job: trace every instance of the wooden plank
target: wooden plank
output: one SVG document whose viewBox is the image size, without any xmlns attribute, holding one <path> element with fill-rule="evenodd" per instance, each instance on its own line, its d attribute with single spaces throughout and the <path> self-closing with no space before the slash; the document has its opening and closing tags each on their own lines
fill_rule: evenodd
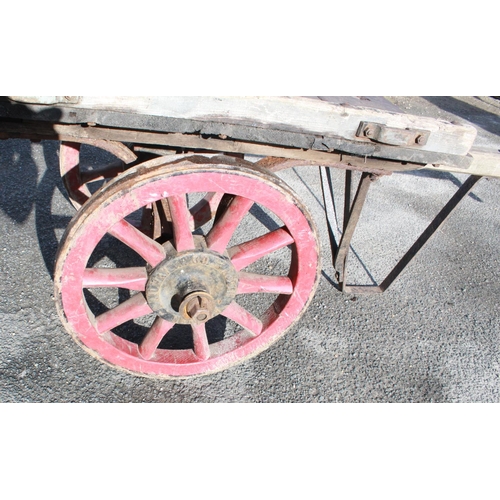
<svg viewBox="0 0 500 500">
<path fill-rule="evenodd" d="M 80 124 L 92 123 L 108 127 L 171 133 L 194 134 L 205 136 L 217 136 L 258 143 L 277 145 L 310 150 L 318 139 L 316 135 L 240 125 L 229 124 L 221 121 L 216 122 L 192 120 L 160 116 L 155 116 L 104 110 L 98 110 L 82 108 L 73 108 L 62 105 L 48 106 L 33 104 L 28 105 L 16 103 L 0 97 L 0 117 L 55 123 Z M 373 145 L 356 143 L 359 147 L 375 149 Z M 370 151 L 363 151 L 362 154 L 370 154 Z M 329 150 L 321 146 L 320 150 Z"/>
<path fill-rule="evenodd" d="M 174 147 L 185 149 L 198 149 L 234 153 L 308 160 L 322 162 L 326 166 L 339 161 L 341 157 L 354 158 L 341 151 L 350 151 L 341 144 L 337 151 L 326 152 L 315 149 L 289 148 L 285 148 L 267 144 L 208 137 L 196 134 L 162 133 L 118 128 L 87 127 L 79 125 L 27 122 L 21 123 L 2 123 L 0 118 L 0 138 L 24 138 L 37 139 L 41 138 L 80 142 L 99 141 L 111 144 L 113 141 L 147 145 Z M 470 156 L 460 156 L 390 147 L 377 146 L 368 151 L 354 151 L 358 158 L 354 163 L 364 169 L 370 159 L 379 164 L 391 165 L 390 171 L 420 169 L 430 163 L 439 163 L 466 169 L 472 160 Z M 385 159 L 391 160 L 390 162 L 380 161 Z M 406 167 L 401 162 L 408 162 Z M 387 170 L 386 166 L 380 168 Z"/>
<path fill-rule="evenodd" d="M 206 138 L 225 138 L 252 143 L 290 147 L 297 149 L 330 152 L 334 151 L 366 157 L 409 162 L 424 165 L 430 163 L 438 163 L 466 169 L 472 158 L 462 155 L 453 155 L 387 145 L 374 142 L 351 141 L 343 138 L 316 134 L 317 135 L 218 122 L 202 121 L 127 113 L 60 106 L 50 107 L 39 105 L 26 105 L 0 99 L 0 117 L 23 119 L 27 128 L 27 120 L 40 121 L 52 123 L 95 124 L 116 129 L 127 129 L 196 135 Z"/>
<path fill-rule="evenodd" d="M 442 171 L 454 173 L 461 173 L 480 176 L 496 178 L 500 178 L 500 153 L 496 152 L 488 151 L 472 150 L 469 154 L 473 157 L 470 167 L 463 169 L 455 167 L 442 165 L 432 166 L 434 165 L 427 165 L 424 169 Z"/>
<path fill-rule="evenodd" d="M 362 121 L 372 122 L 395 128 L 421 129 L 430 131 L 430 137 L 425 145 L 413 145 L 411 149 L 465 156 L 472 146 L 476 136 L 476 128 L 465 124 L 455 124 L 442 120 L 399 113 L 372 108 L 366 108 L 304 97 L 152 97 L 145 96 L 126 97 L 79 97 L 79 102 L 65 104 L 67 108 L 97 110 L 153 116 L 160 116 L 185 120 L 245 125 L 251 127 L 329 136 L 335 136 L 355 142 L 373 144 L 369 139 L 355 136 Z"/>
<path fill-rule="evenodd" d="M 364 108 L 370 108 L 404 114 L 405 112 L 385 98 L 381 96 L 318 96 L 317 98 L 333 104 L 341 105 L 345 106 L 345 105 Z"/>
</svg>

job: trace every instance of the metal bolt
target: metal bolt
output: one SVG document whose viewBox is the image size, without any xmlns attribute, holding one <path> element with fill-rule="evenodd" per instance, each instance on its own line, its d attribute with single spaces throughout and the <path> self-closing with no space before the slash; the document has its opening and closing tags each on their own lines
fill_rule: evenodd
<svg viewBox="0 0 500 500">
<path fill-rule="evenodd" d="M 195 295 L 187 301 L 185 308 L 186 313 L 188 317 L 197 322 L 203 322 L 207 320 L 211 317 L 211 309 L 213 309 L 213 305 L 210 304 L 210 300 L 206 297 L 202 295 Z"/>
<path fill-rule="evenodd" d="M 373 131 L 371 127 L 366 127 L 363 132 L 366 137 L 370 137 L 369 136 L 373 135 Z"/>
<path fill-rule="evenodd" d="M 420 145 L 424 144 L 425 142 L 425 137 L 422 135 L 420 135 L 416 137 L 415 142 Z"/>
</svg>

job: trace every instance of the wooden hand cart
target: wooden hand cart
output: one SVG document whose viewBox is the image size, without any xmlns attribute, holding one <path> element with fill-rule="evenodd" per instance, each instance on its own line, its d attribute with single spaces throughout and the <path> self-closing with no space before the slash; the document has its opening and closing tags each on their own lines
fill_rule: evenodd
<svg viewBox="0 0 500 500">
<path fill-rule="evenodd" d="M 140 97 L 126 98 L 54 96 L 50 97 L 13 97 L 0 99 L 0 139 L 60 140 L 60 170 L 69 198 L 77 210 L 60 243 L 55 272 L 56 302 L 61 322 L 79 345 L 102 361 L 141 376 L 188 377 L 219 371 L 261 352 L 285 333 L 298 320 L 313 297 L 320 272 L 318 235 L 312 217 L 293 191 L 275 173 L 290 167 L 321 166 L 325 214 L 334 200 L 329 168 L 345 170 L 344 217 L 341 241 L 337 241 L 328 219 L 331 252 L 339 290 L 352 293 L 383 293 L 482 176 L 500 177 L 500 154 L 474 150 L 476 131 L 472 126 L 405 114 L 383 98 L 296 97 Z M 423 168 L 470 174 L 466 181 L 380 285 L 360 286 L 347 284 L 347 261 L 350 244 L 372 181 L 393 173 Z M 81 145 L 95 146 L 112 154 L 117 161 L 93 170 L 80 169 Z M 119 293 L 121 300 L 105 308 L 90 292 L 102 289 Z M 255 236 L 249 229 L 250 214 L 266 219 L 266 230 Z M 362 172 L 358 187 L 352 194 L 353 171 Z M 270 271 L 265 260 L 272 254 L 280 264 Z M 123 324 L 133 325 L 124 334 Z M 104 184 L 93 193 L 95 184 Z"/>
</svg>

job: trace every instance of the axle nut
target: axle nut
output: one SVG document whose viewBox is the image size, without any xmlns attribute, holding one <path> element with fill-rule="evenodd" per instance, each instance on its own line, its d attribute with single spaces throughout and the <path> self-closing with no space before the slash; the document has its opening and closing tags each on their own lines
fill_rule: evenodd
<svg viewBox="0 0 500 500">
<path fill-rule="evenodd" d="M 214 302 L 212 297 L 208 293 L 201 291 L 193 292 L 186 296 L 182 302 L 180 308 L 181 314 L 187 319 L 195 323 L 202 323 L 208 321 L 213 316 L 214 308 Z"/>
</svg>

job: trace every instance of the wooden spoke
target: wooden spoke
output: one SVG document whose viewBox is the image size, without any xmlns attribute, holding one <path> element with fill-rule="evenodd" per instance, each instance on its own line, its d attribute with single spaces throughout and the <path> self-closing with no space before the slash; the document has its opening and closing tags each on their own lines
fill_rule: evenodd
<svg viewBox="0 0 500 500">
<path fill-rule="evenodd" d="M 162 198 L 153 204 L 153 226 L 154 230 L 153 237 L 155 240 L 163 236 L 167 239 L 169 239 L 172 237 L 173 233 L 170 210 L 169 205 L 167 200 Z"/>
<path fill-rule="evenodd" d="M 168 203 L 172 220 L 175 247 L 178 252 L 194 249 L 194 242 L 190 227 L 190 223 L 191 215 L 188 209 L 185 195 L 180 195 L 176 196 L 172 196 L 168 198 Z"/>
<path fill-rule="evenodd" d="M 134 250 L 150 264 L 154 267 L 165 259 L 165 249 L 159 244 L 123 219 L 111 227 L 112 228 L 107 232 Z"/>
<path fill-rule="evenodd" d="M 291 235 L 284 228 L 280 228 L 267 234 L 244 243 L 233 247 L 227 250 L 233 264 L 237 270 L 241 270 L 262 257 L 293 243 L 294 241 Z"/>
<path fill-rule="evenodd" d="M 115 287 L 133 290 L 144 291 L 148 276 L 145 268 L 141 267 L 133 267 L 129 268 L 91 268 L 85 269 L 83 276 L 83 288 L 109 287 Z"/>
<path fill-rule="evenodd" d="M 153 204 L 148 204 L 142 208 L 141 220 L 139 224 L 136 225 L 133 221 L 131 223 L 144 234 L 153 239 L 155 239 L 154 228 L 154 217 Z"/>
<path fill-rule="evenodd" d="M 210 192 L 194 206 L 190 210 L 192 218 L 190 226 L 192 230 L 202 226 L 213 218 L 214 218 L 218 207 L 224 193 Z"/>
<path fill-rule="evenodd" d="M 204 323 L 196 325 L 194 324 L 190 326 L 192 326 L 193 337 L 194 351 L 197 357 L 203 360 L 207 360 L 210 356 L 210 351 L 206 331 Z"/>
<path fill-rule="evenodd" d="M 96 324 L 98 332 L 101 333 L 108 331 L 128 321 L 151 313 L 152 311 L 142 293 L 138 293 L 126 301 L 104 313 L 96 317 Z"/>
<path fill-rule="evenodd" d="M 142 341 L 139 347 L 139 352 L 143 359 L 147 360 L 151 358 L 163 338 L 174 325 L 174 323 L 169 322 L 160 317 L 157 317 L 150 329 Z"/>
<path fill-rule="evenodd" d="M 220 253 L 224 252 L 234 232 L 243 218 L 248 213 L 254 202 L 251 200 L 237 195 L 231 202 L 221 217 L 216 223 L 206 237 L 208 247 L 212 250 Z"/>
<path fill-rule="evenodd" d="M 240 272 L 237 292 L 238 294 L 259 293 L 264 293 L 283 294 L 290 295 L 293 291 L 293 284 L 289 277 L 259 275 L 250 273 Z"/>
<path fill-rule="evenodd" d="M 256 336 L 260 334 L 262 330 L 262 323 L 261 321 L 235 302 L 233 301 L 221 314 L 227 318 L 232 320 Z"/>
</svg>

